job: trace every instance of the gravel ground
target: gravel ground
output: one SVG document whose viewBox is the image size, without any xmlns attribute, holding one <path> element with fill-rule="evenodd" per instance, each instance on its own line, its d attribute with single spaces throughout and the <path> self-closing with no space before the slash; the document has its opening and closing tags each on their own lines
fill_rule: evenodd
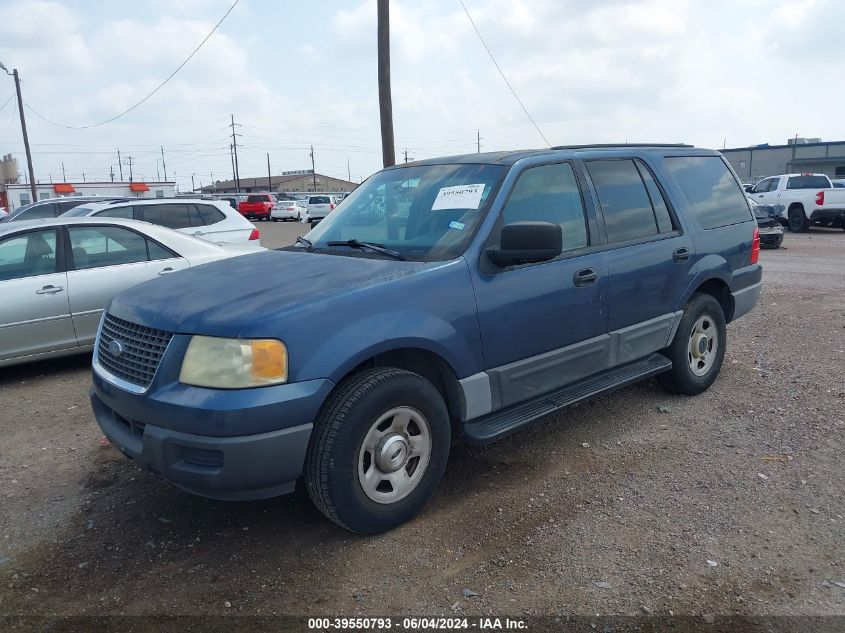
<svg viewBox="0 0 845 633">
<path fill-rule="evenodd" d="M 721 377 L 707 393 L 693 399 L 668 394 L 649 381 L 544 420 L 529 430 L 486 448 L 455 445 L 441 490 L 419 518 L 388 534 L 368 538 L 352 536 L 328 522 L 305 500 L 296 497 L 240 504 L 209 501 L 183 493 L 140 469 L 102 440 L 87 403 L 89 356 L 0 370 L 0 614 L 69 615 L 116 614 L 306 614 L 310 615 L 441 614 L 585 615 L 591 614 L 845 616 L 843 433 L 845 429 L 845 232 L 816 230 L 806 235 L 787 235 L 784 249 L 762 252 L 766 289 L 756 311 L 728 327 L 729 344 Z M 259 224 L 265 246 L 289 244 L 304 225 Z"/>
</svg>

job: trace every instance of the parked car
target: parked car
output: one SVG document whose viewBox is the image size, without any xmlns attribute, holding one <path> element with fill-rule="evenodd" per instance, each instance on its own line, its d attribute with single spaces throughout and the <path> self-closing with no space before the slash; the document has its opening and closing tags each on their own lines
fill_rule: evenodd
<svg viewBox="0 0 845 633">
<path fill-rule="evenodd" d="M 845 179 L 832 179 L 831 182 L 834 188 L 845 188 Z"/>
<path fill-rule="evenodd" d="M 271 218 L 274 222 L 280 220 L 284 221 L 291 220 L 300 221 L 307 215 L 307 207 L 297 200 L 278 200 L 271 213 Z"/>
<path fill-rule="evenodd" d="M 311 223 L 312 227 L 325 218 L 328 214 L 334 210 L 338 203 L 336 199 L 333 195 L 313 195 L 308 197 L 307 208 L 307 220 Z"/>
<path fill-rule="evenodd" d="M 329 519 L 354 532 L 375 533 L 390 529 L 413 517 L 432 495 L 444 471 L 453 435 L 475 444 L 487 444 L 565 407 L 653 376 L 670 392 L 700 394 L 717 379 L 728 341 L 725 324 L 748 313 L 760 297 L 759 230 L 735 175 L 719 152 L 682 146 L 560 148 L 433 159 L 384 169 L 365 181 L 341 206 L 293 246 L 188 271 L 120 293 L 108 305 L 94 353 L 92 407 L 104 434 L 125 453 L 188 492 L 235 501 L 290 493 L 301 479 L 313 502 Z M 389 211 L 375 224 L 356 221 L 381 196 L 390 209 L 406 203 L 410 212 L 403 227 Z M 114 350 L 148 341 L 150 362 L 139 366 L 133 356 L 122 357 Z"/>
<path fill-rule="evenodd" d="M 250 194 L 245 201 L 240 202 L 238 206 L 238 211 L 245 217 L 249 219 L 255 219 L 269 221 L 271 218 L 271 213 L 276 203 L 276 197 L 272 194 L 267 193 L 265 194 Z"/>
<path fill-rule="evenodd" d="M 0 314 L 0 366 L 9 365 L 91 351 L 104 304 L 116 293 L 144 281 L 212 261 L 264 250 L 255 243 L 218 245 L 158 226 L 132 220 L 65 217 L 14 222 L 0 226 L 0 294 L 3 298 Z M 147 353 L 150 341 L 143 340 L 125 348 L 126 358 L 134 358 L 139 369 L 154 358 Z"/>
<path fill-rule="evenodd" d="M 779 220 L 779 215 L 775 207 L 771 205 L 758 205 L 754 199 L 749 197 L 749 203 L 757 221 L 759 232 L 761 248 L 770 248 L 775 249 L 779 248 L 782 244 L 784 236 L 784 230 Z"/>
<path fill-rule="evenodd" d="M 131 199 L 106 203 L 87 204 L 73 209 L 64 215 L 70 217 L 87 217 L 135 219 L 178 230 L 186 234 L 213 242 L 242 242 L 259 239 L 260 235 L 255 226 L 235 211 L 225 201 L 215 200 L 180 198 L 151 198 L 147 199 Z"/>
<path fill-rule="evenodd" d="M 818 191 L 833 188 L 830 179 L 824 174 L 803 173 L 799 174 L 788 174 L 766 178 L 757 183 L 749 194 L 758 204 L 771 205 L 775 207 L 783 223 L 787 225 L 792 232 L 806 232 L 811 224 L 819 224 L 819 218 L 814 218 L 814 214 L 817 208 L 816 199 Z"/>
<path fill-rule="evenodd" d="M 817 193 L 814 201 L 816 208 L 813 212 L 810 220 L 815 225 L 832 228 L 841 228 L 845 229 L 845 190 L 839 188 L 835 188 L 831 190 L 822 190 Z"/>
<path fill-rule="evenodd" d="M 83 204 L 114 201 L 128 199 L 124 197 L 98 196 L 65 196 L 40 200 L 20 207 L 12 211 L 4 220 L 9 222 L 45 218 L 57 217 Z"/>
</svg>

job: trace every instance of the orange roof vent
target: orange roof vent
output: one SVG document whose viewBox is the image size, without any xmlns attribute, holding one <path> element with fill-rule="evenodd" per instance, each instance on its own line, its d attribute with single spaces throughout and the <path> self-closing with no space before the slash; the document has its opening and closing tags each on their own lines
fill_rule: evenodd
<svg viewBox="0 0 845 633">
<path fill-rule="evenodd" d="M 56 183 L 53 187 L 55 193 L 60 194 L 70 194 L 75 192 L 75 189 L 72 184 L 66 183 Z"/>
<path fill-rule="evenodd" d="M 130 191 L 137 193 L 145 192 L 149 191 L 149 187 L 145 183 L 137 182 L 131 182 L 130 185 Z"/>
</svg>

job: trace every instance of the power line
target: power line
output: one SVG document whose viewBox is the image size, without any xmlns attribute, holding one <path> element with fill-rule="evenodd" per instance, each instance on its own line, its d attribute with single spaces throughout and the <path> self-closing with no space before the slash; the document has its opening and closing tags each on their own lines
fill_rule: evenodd
<svg viewBox="0 0 845 633">
<path fill-rule="evenodd" d="M 465 5 L 463 0 L 458 0 L 465 12 L 472 26 L 499 73 L 516 100 L 519 104 L 527 117 L 547 145 L 551 148 L 551 145 L 534 120 L 510 83 L 486 43 Z"/>
<path fill-rule="evenodd" d="M 112 122 L 124 116 L 139 107 L 153 96 L 181 70 L 205 44 L 237 5 L 240 0 L 235 0 L 223 16 L 201 42 L 175 70 L 154 89 L 139 101 L 126 110 L 104 121 L 90 125 L 78 126 L 67 125 L 51 121 L 33 109 L 29 104 L 25 104 L 28 109 L 39 118 L 51 125 L 67 129 L 88 129 L 98 127 Z"/>
<path fill-rule="evenodd" d="M 2 104 L 4 105 L 0 106 L 0 111 L 2 111 L 12 100 L 15 96 L 15 92 Z"/>
</svg>

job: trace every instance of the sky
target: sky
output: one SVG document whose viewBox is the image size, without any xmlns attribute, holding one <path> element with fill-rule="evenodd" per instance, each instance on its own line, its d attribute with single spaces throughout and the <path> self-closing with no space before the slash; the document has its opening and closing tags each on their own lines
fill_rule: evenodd
<svg viewBox="0 0 845 633">
<path fill-rule="evenodd" d="M 392 1 L 391 6 L 391 73 L 397 160 L 412 159 L 476 152 L 479 132 L 482 151 L 542 147 L 550 145 L 619 142 L 686 142 L 716 148 L 782 142 L 795 135 L 845 140 L 845 119 L 841 114 L 843 91 L 837 70 L 845 3 L 835 0 L 670 0 L 463 0 L 491 51 L 542 133 L 536 130 L 500 76 L 458 0 Z M 233 0 L 0 0 L 0 63 L 19 69 L 36 178 L 41 181 L 109 180 L 110 169 L 119 175 L 118 149 L 124 161 L 131 155 L 135 180 L 163 177 L 161 146 L 170 180 L 175 177 L 181 189 L 232 177 L 230 116 L 235 117 L 241 177 L 266 176 L 268 152 L 272 172 L 310 168 L 309 146 L 313 145 L 317 173 L 359 181 L 382 167 L 376 65 L 376 1 L 242 0 L 198 53 L 153 97 L 118 121 L 87 129 L 66 129 L 43 120 L 74 128 L 99 123 L 134 105 L 178 67 L 232 5 Z M 0 154 L 14 153 L 25 172 L 25 159 L 12 78 L 0 76 Z"/>
</svg>

